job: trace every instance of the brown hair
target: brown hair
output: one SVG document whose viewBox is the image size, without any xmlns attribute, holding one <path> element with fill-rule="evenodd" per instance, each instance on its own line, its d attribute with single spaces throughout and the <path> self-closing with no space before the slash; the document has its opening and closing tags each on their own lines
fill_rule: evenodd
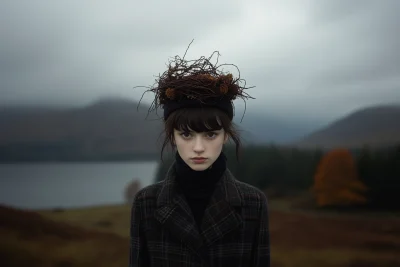
<svg viewBox="0 0 400 267">
<path fill-rule="evenodd" d="M 210 131 L 224 129 L 225 132 L 236 145 L 236 156 L 239 160 L 239 151 L 241 144 L 240 136 L 235 126 L 226 113 L 217 108 L 211 107 L 205 108 L 184 108 L 174 111 L 167 119 L 164 124 L 164 140 L 161 151 L 161 160 L 165 148 L 169 143 L 173 148 L 174 144 L 174 129 L 183 131 L 208 132 Z"/>
</svg>

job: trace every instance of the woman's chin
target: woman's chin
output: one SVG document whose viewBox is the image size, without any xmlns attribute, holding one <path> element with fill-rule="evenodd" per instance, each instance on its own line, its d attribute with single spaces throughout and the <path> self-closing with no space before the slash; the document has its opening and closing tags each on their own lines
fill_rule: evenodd
<svg viewBox="0 0 400 267">
<path fill-rule="evenodd" d="M 209 164 L 193 164 L 193 163 L 189 165 L 191 168 L 192 169 L 195 171 L 203 171 L 207 169 L 208 167 L 209 169 Z"/>
</svg>

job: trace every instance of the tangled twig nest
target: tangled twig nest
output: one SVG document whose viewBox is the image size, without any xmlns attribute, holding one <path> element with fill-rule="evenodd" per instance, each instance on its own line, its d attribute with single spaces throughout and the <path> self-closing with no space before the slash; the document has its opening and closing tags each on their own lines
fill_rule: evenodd
<svg viewBox="0 0 400 267">
<path fill-rule="evenodd" d="M 170 101 L 178 101 L 184 98 L 193 99 L 202 102 L 210 98 L 224 97 L 230 100 L 234 100 L 238 98 L 245 100 L 252 97 L 243 91 L 252 87 L 246 87 L 246 81 L 240 78 L 240 72 L 237 66 L 233 64 L 224 64 L 218 65 L 218 60 L 220 55 L 218 51 L 214 51 L 209 58 L 203 56 L 196 60 L 185 60 L 187 49 L 183 58 L 176 56 L 169 62 L 167 70 L 157 78 L 154 85 L 150 87 L 143 93 L 142 98 L 145 93 L 152 92 L 155 94 L 155 98 L 150 107 L 149 112 L 158 108 L 166 104 Z M 231 73 L 225 73 L 219 69 L 223 66 L 233 66 L 239 71 L 239 78 L 234 78 Z M 217 59 L 215 65 L 210 60 L 217 54 Z"/>
</svg>

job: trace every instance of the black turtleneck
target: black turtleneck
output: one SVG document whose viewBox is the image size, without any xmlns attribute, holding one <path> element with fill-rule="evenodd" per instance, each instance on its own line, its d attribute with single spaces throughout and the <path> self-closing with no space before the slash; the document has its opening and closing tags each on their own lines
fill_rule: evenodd
<svg viewBox="0 0 400 267">
<path fill-rule="evenodd" d="M 192 169 L 183 161 L 178 152 L 176 154 L 176 165 L 175 163 L 176 177 L 179 187 L 179 188 L 185 197 L 192 211 L 192 213 L 197 224 L 200 228 L 201 221 L 205 210 L 208 204 L 210 198 L 214 191 L 216 183 L 219 181 L 226 169 L 226 157 L 222 151 L 220 155 L 214 163 L 207 169 L 203 171 L 196 171 Z"/>
</svg>

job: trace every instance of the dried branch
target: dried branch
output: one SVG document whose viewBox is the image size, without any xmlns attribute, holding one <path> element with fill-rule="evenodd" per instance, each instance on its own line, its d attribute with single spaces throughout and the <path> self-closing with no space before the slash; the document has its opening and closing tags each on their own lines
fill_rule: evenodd
<svg viewBox="0 0 400 267">
<path fill-rule="evenodd" d="M 245 100 L 252 97 L 244 91 L 253 87 L 246 87 L 246 81 L 240 78 L 240 72 L 238 67 L 233 64 L 225 64 L 217 65 L 220 54 L 218 51 L 214 51 L 209 58 L 203 56 L 195 60 L 186 60 L 184 59 L 192 41 L 186 50 L 183 58 L 176 56 L 168 62 L 167 69 L 163 74 L 159 75 L 152 86 L 136 86 L 147 88 L 139 102 L 139 104 L 146 92 L 154 92 L 155 98 L 150 107 L 149 112 L 157 109 L 170 101 L 178 101 L 184 98 L 195 99 L 201 102 L 211 98 L 225 97 L 232 101 L 238 98 Z M 239 74 L 239 78 L 234 78 L 231 73 L 225 73 L 219 69 L 223 66 L 232 66 L 236 68 Z M 217 58 L 215 65 L 211 61 L 216 54 Z"/>
</svg>

